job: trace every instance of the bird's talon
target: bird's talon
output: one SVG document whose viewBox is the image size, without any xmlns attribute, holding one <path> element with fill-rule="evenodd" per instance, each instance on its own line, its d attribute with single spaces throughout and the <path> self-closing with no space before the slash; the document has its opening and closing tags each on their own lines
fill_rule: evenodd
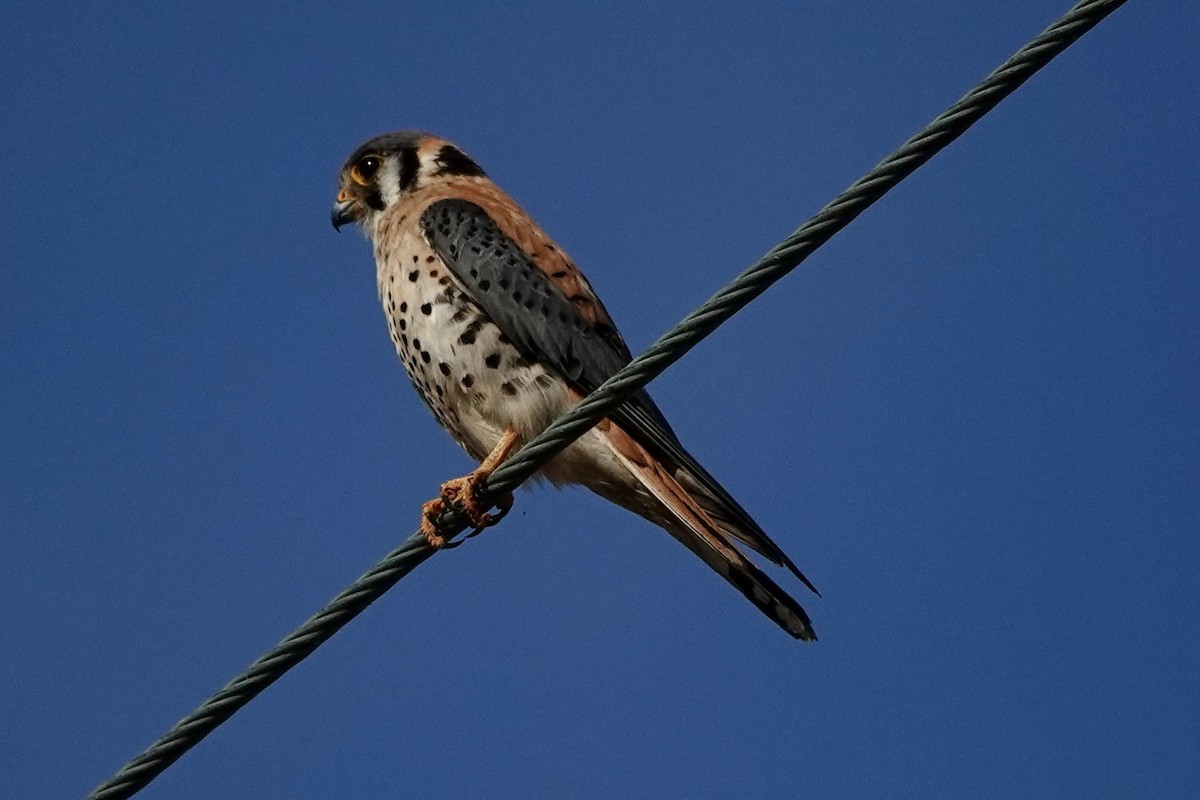
<svg viewBox="0 0 1200 800">
<path fill-rule="evenodd" d="M 488 525 L 495 525 L 505 518 L 511 510 L 514 503 L 514 496 L 510 493 L 495 499 L 495 504 L 497 511 L 493 514 L 487 514 L 489 520 Z"/>
<path fill-rule="evenodd" d="M 492 515 L 477 495 L 487 474 L 473 473 L 470 475 L 445 482 L 441 488 L 441 499 L 445 505 L 460 510 L 474 528 L 480 530 L 493 525 L 500 521 L 512 504 L 512 496 L 508 495 L 495 501 L 495 505 L 500 509 L 500 513 Z"/>
<path fill-rule="evenodd" d="M 476 493 L 486 475 L 470 475 L 448 481 L 442 485 L 439 497 L 425 503 L 422 507 L 420 530 L 430 547 L 437 549 L 451 549 L 458 546 L 466 539 L 476 536 L 485 529 L 498 523 L 507 515 L 513 504 L 513 496 L 509 494 L 495 500 L 497 513 L 491 513 L 481 504 Z M 462 512 L 473 528 L 462 540 L 452 543 L 438 525 L 439 517 L 450 507 Z"/>
<path fill-rule="evenodd" d="M 425 538 L 427 543 L 431 548 L 438 549 L 450 548 L 456 545 L 449 542 L 438 526 L 438 520 L 446 509 L 444 501 L 440 498 L 423 503 L 420 525 L 420 531 Z"/>
</svg>

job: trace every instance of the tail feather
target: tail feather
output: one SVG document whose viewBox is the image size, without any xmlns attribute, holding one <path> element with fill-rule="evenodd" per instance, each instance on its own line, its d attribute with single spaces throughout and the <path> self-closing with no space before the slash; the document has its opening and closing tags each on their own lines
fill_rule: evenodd
<svg viewBox="0 0 1200 800">
<path fill-rule="evenodd" d="M 686 469 L 680 468 L 673 475 L 678 482 L 699 505 L 720 530 L 736 539 L 773 562 L 786 568 L 809 589 L 820 598 L 821 594 L 815 586 L 785 553 L 758 528 L 748 529 L 743 521 L 744 510 L 739 516 L 731 513 L 724 499 L 710 494 L 702 484 Z"/>
<path fill-rule="evenodd" d="M 661 506 L 651 518 L 723 577 L 774 622 L 794 637 L 804 640 L 815 640 L 816 636 L 808 616 L 802 607 L 770 578 L 751 562 L 733 545 L 727 535 L 742 538 L 715 521 L 704 505 L 642 447 L 615 424 L 603 423 L 591 432 L 601 439 L 614 455 Z M 646 515 L 645 508 L 630 506 L 635 512 Z"/>
<path fill-rule="evenodd" d="M 787 568 L 812 591 L 820 597 L 819 592 L 813 584 L 724 487 L 686 450 L 666 424 L 665 419 L 657 419 L 643 406 L 628 403 L 618 409 L 614 417 L 615 421 L 653 456 L 659 460 L 708 514 L 721 530 L 740 541 L 772 562 Z M 651 402 L 649 408 L 655 411 Z"/>
</svg>

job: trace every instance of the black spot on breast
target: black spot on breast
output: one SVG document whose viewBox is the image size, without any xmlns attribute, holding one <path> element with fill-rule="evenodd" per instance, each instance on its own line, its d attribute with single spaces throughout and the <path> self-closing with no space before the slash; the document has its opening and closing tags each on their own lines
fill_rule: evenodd
<svg viewBox="0 0 1200 800">
<path fill-rule="evenodd" d="M 502 344 L 511 345 L 512 341 L 505 333 L 501 332 L 498 337 L 498 341 Z"/>
<path fill-rule="evenodd" d="M 461 382 L 464 388 L 469 388 L 474 384 L 474 379 L 472 375 L 466 373 L 461 380 Z"/>
<path fill-rule="evenodd" d="M 423 303 L 420 308 L 421 313 L 427 316 L 431 315 L 432 309 L 432 303 Z"/>
<path fill-rule="evenodd" d="M 499 367 L 501 359 L 499 353 L 491 353 L 485 359 L 485 364 L 488 368 L 495 369 Z"/>
<path fill-rule="evenodd" d="M 405 319 L 402 318 L 398 320 L 398 325 L 401 331 L 406 330 L 407 326 L 407 323 Z"/>
<path fill-rule="evenodd" d="M 427 364 L 431 363 L 431 356 L 429 352 L 422 350 L 420 354 L 421 359 L 423 363 Z"/>
<path fill-rule="evenodd" d="M 517 394 L 517 390 L 515 386 L 510 382 L 503 382 L 501 385 L 501 391 L 506 395 L 510 396 L 514 396 Z"/>
<path fill-rule="evenodd" d="M 413 344 L 414 348 L 418 350 L 422 349 L 421 347 L 421 343 L 418 337 L 413 339 Z"/>
<path fill-rule="evenodd" d="M 438 366 L 439 370 L 443 376 L 449 376 L 451 371 L 449 365 L 445 362 L 440 362 Z"/>
<path fill-rule="evenodd" d="M 414 263 L 418 263 L 419 259 L 419 256 L 415 253 L 412 257 L 413 264 Z"/>
<path fill-rule="evenodd" d="M 408 273 L 408 279 L 412 282 L 417 282 L 419 275 L 419 270 L 414 270 Z"/>
<path fill-rule="evenodd" d="M 403 346 L 407 349 L 409 342 L 407 335 L 403 334 L 402 333 L 401 338 Z"/>
<path fill-rule="evenodd" d="M 408 309 L 408 305 L 407 302 L 402 302 L 400 306 L 400 312 L 402 313 L 406 313 Z"/>
<path fill-rule="evenodd" d="M 491 285 L 489 280 L 481 280 L 478 285 L 479 289 L 484 292 L 489 291 Z"/>
<path fill-rule="evenodd" d="M 425 258 L 426 263 L 434 263 L 436 259 L 435 255 L 429 254 L 431 255 L 426 256 L 426 260 Z"/>
<path fill-rule="evenodd" d="M 476 331 L 469 328 L 461 334 L 459 338 L 459 342 L 464 345 L 470 345 L 474 343 L 476 338 Z"/>
<path fill-rule="evenodd" d="M 438 397 L 442 397 L 444 393 L 443 388 L 439 385 L 434 385 L 434 389 Z"/>
</svg>

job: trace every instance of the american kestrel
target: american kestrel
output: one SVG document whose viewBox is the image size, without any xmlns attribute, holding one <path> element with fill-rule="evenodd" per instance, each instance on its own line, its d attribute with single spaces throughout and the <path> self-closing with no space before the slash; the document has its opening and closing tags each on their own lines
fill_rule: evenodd
<svg viewBox="0 0 1200 800">
<path fill-rule="evenodd" d="M 475 498 L 476 488 L 504 459 L 631 360 L 630 350 L 583 274 L 513 199 L 496 186 L 463 150 L 434 135 L 405 130 L 372 138 L 354 151 L 341 170 L 332 220 L 335 229 L 354 221 L 373 242 L 378 291 L 391 336 L 412 384 L 444 428 L 481 464 L 467 476 L 444 483 L 440 497 L 424 505 L 420 528 L 433 547 L 446 544 L 433 522 L 448 505 L 459 507 L 477 528 L 495 521 Z M 816 639 L 804 609 L 735 547 L 735 540 L 789 570 L 815 593 L 813 585 L 726 490 L 685 450 L 660 411 L 643 390 L 544 466 L 541 474 L 555 485 L 578 484 L 662 527 L 728 581 L 779 626 L 798 639 Z"/>
</svg>

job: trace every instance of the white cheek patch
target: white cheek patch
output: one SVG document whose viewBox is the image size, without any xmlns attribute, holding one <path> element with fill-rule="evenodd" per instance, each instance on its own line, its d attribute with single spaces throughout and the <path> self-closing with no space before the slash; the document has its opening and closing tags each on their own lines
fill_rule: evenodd
<svg viewBox="0 0 1200 800">
<path fill-rule="evenodd" d="M 437 155 L 440 149 L 440 145 L 435 146 L 431 145 L 421 146 L 418 152 L 418 160 L 419 164 L 417 185 L 421 184 L 421 178 L 428 176 L 436 176 L 438 173 L 439 164 L 437 160 Z"/>
<path fill-rule="evenodd" d="M 401 193 L 399 175 L 399 160 L 391 157 L 384 162 L 378 174 L 377 185 L 386 207 L 390 207 L 399 200 Z"/>
</svg>

